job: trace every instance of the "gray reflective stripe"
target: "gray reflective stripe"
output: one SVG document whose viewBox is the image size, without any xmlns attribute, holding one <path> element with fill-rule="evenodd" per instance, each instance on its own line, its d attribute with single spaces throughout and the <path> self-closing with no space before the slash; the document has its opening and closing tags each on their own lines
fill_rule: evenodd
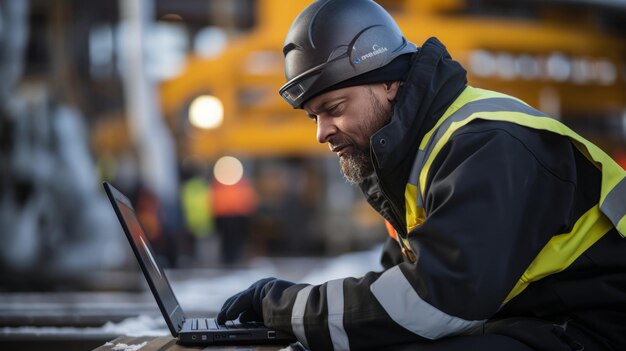
<svg viewBox="0 0 626 351">
<path fill-rule="evenodd" d="M 419 187 L 418 185 L 417 194 L 417 203 L 418 207 L 423 208 L 424 208 L 423 200 L 420 190 L 419 192 Z"/>
<path fill-rule="evenodd" d="M 423 168 L 424 164 L 429 157 L 438 141 L 448 129 L 452 123 L 461 121 L 473 114 L 479 112 L 496 112 L 500 111 L 507 112 L 513 111 L 520 112 L 537 117 L 549 117 L 541 112 L 519 101 L 512 98 L 500 97 L 476 100 L 469 102 L 462 106 L 456 111 L 448 117 L 438 126 L 436 131 L 431 136 L 423 150 L 419 150 L 411 172 L 410 182 L 418 187 L 417 205 L 423 209 L 423 201 L 419 187 L 419 176 Z"/>
<path fill-rule="evenodd" d="M 343 279 L 339 279 L 337 280 L 329 281 L 327 284 L 328 318 L 328 327 L 331 340 L 335 351 L 346 350 L 350 350 L 348 337 L 345 331 L 343 322 L 344 312 L 344 304 Z"/>
<path fill-rule="evenodd" d="M 306 337 L 304 325 L 303 321 L 307 302 L 311 291 L 313 287 L 309 285 L 298 292 L 296 297 L 292 311 L 292 315 L 291 320 L 293 333 L 300 342 L 307 348 L 309 347 Z"/>
<path fill-rule="evenodd" d="M 609 192 L 600 207 L 601 211 L 607 216 L 616 228 L 622 218 L 626 213 L 624 213 L 624 209 L 626 209 L 626 178 L 624 178 Z M 621 233 L 623 237 L 625 233 Z"/>
<path fill-rule="evenodd" d="M 412 168 L 410 176 L 408 181 L 409 183 L 417 186 L 419 182 L 419 176 L 421 168 L 420 166 L 424 163 L 424 161 L 426 154 L 423 150 L 418 150 L 418 152 Z"/>
<path fill-rule="evenodd" d="M 519 101 L 512 98 L 497 97 L 499 98 L 490 98 L 473 101 L 464 105 L 451 115 L 438 127 L 436 132 L 431 137 L 425 149 L 425 157 L 419 167 L 421 169 L 424 163 L 431 153 L 432 149 L 447 130 L 452 123 L 462 121 L 473 113 L 482 112 L 500 112 L 498 111 L 508 112 L 512 111 L 517 112 L 521 112 L 532 116 L 541 117 L 549 117 L 541 112 Z"/>
<path fill-rule="evenodd" d="M 449 315 L 424 301 L 412 287 L 398 266 L 395 266 L 382 274 L 370 287 L 371 292 L 393 320 L 406 329 L 422 337 L 433 340 L 452 335 L 464 334 L 475 330 L 484 324 L 485 320 L 471 321 Z"/>
<path fill-rule="evenodd" d="M 418 207 L 423 207 L 423 200 L 421 194 L 419 190 L 419 175 L 421 171 L 423 163 L 425 162 L 426 153 L 422 150 L 418 150 L 417 156 L 414 162 L 409 179 L 408 183 L 415 185 L 417 188 L 417 203 Z"/>
</svg>

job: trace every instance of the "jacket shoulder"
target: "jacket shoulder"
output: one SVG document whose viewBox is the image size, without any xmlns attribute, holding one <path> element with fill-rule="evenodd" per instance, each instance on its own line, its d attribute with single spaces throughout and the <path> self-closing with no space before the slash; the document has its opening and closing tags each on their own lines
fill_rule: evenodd
<svg viewBox="0 0 626 351">
<path fill-rule="evenodd" d="M 487 146 L 487 141 L 497 138 L 498 143 L 488 143 L 494 148 L 493 153 L 494 161 L 500 158 L 512 158 L 519 157 L 519 151 L 512 153 L 507 151 L 513 148 L 511 143 L 520 144 L 530 153 L 539 164 L 562 180 L 574 182 L 576 171 L 575 150 L 569 138 L 548 131 L 534 129 L 505 121 L 482 120 L 477 119 L 456 131 L 450 139 L 451 143 L 462 144 L 466 143 L 479 144 L 484 142 Z"/>
</svg>

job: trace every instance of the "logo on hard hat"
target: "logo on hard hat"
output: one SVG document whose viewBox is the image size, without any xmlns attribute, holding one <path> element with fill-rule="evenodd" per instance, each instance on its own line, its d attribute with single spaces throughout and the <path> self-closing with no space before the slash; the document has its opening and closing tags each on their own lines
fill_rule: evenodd
<svg viewBox="0 0 626 351">
<path fill-rule="evenodd" d="M 372 51 L 369 52 L 361 56 L 354 59 L 354 63 L 358 64 L 359 63 L 363 62 L 371 58 L 387 51 L 388 51 L 387 47 L 381 47 L 376 44 L 375 43 L 372 47 Z"/>
</svg>

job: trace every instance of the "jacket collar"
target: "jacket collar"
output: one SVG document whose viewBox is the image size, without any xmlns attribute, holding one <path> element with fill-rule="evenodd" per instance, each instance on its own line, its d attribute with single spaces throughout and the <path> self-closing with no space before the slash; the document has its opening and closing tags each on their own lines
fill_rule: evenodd
<svg viewBox="0 0 626 351">
<path fill-rule="evenodd" d="M 404 192 L 419 145 L 423 137 L 435 124 L 448 107 L 463 90 L 467 83 L 466 72 L 457 61 L 452 60 L 444 45 L 437 38 L 430 38 L 424 43 L 419 51 L 413 55 L 411 66 L 403 85 L 399 91 L 395 102 L 393 115 L 390 123 L 378 130 L 371 138 L 371 156 L 376 172 L 359 185 L 370 204 L 398 230 L 404 231 L 405 226 L 403 214 L 405 210 Z M 382 196 L 381 189 L 385 189 L 386 197 Z M 393 215 L 392 207 L 396 209 L 397 215 Z"/>
<path fill-rule="evenodd" d="M 408 154 L 411 162 L 421 140 L 426 132 L 431 129 L 447 108 L 466 86 L 466 72 L 457 61 L 452 60 L 444 45 L 437 39 L 433 37 L 426 41 L 418 52 L 414 55 L 412 64 L 403 86 L 399 91 L 396 99 L 392 121 L 374 134 L 371 139 L 373 161 L 380 177 L 393 172 Z"/>
</svg>

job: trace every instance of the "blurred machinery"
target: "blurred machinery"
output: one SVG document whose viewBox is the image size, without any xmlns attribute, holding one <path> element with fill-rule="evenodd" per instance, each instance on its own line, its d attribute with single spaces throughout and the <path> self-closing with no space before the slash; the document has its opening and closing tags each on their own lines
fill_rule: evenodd
<svg viewBox="0 0 626 351">
<path fill-rule="evenodd" d="M 380 4 L 392 14 L 411 42 L 421 45 L 429 36 L 437 36 L 468 71 L 469 85 L 496 90 L 516 96 L 554 117 L 559 118 L 618 158 L 626 151 L 626 26 L 626 3 L 614 1 L 597 1 L 537 0 L 533 1 L 479 0 L 379 0 Z M 333 155 L 315 140 L 315 125 L 299 111 L 291 109 L 276 92 L 284 82 L 282 48 L 284 36 L 295 17 L 311 1 L 307 0 L 242 0 L 230 5 L 222 4 L 221 21 L 225 28 L 210 27 L 192 32 L 188 41 L 194 48 L 188 51 L 180 70 L 161 82 L 160 91 L 162 112 L 174 137 L 179 160 L 202 160 L 207 166 L 223 155 L 243 155 L 256 169 L 257 175 L 264 175 L 263 165 L 270 159 L 310 159 L 323 169 L 317 197 L 318 218 L 324 219 L 309 230 L 324 233 L 321 239 L 327 253 L 354 249 L 357 242 L 369 242 L 357 236 L 374 229 L 363 229 L 357 224 L 346 227 L 345 217 L 359 210 L 358 195 L 347 190 L 341 180 L 335 179 L 338 173 Z M 93 142 L 97 150 L 118 150 L 132 145 L 125 124 L 118 119 L 103 119 L 94 130 Z M 178 27 L 191 26 L 184 18 L 193 16 L 188 11 L 179 15 L 175 13 L 160 14 L 159 22 L 166 20 Z M 231 25 L 243 16 L 252 16 L 251 25 L 243 30 Z M 369 223 L 374 214 L 363 212 L 361 223 Z M 306 173 L 310 180 L 317 176 L 312 173 Z M 300 187 L 283 184 L 284 189 Z M 307 217 L 315 217 L 316 213 L 308 211 Z M 297 228 L 305 227 L 300 219 Z"/>
<path fill-rule="evenodd" d="M 626 107 L 626 44 L 624 28 L 612 24 L 626 17 L 626 6 L 615 2 L 573 1 L 530 1 L 526 2 L 453 0 L 381 0 L 381 4 L 392 13 L 410 40 L 419 45 L 430 36 L 437 36 L 468 71 L 470 85 L 501 91 L 518 97 L 557 118 L 570 119 L 621 119 Z M 190 55 L 183 72 L 176 78 L 165 82 L 161 89 L 163 110 L 178 140 L 179 153 L 210 158 L 227 153 L 244 153 L 250 155 L 305 155 L 325 153 L 326 148 L 317 144 L 314 137 L 315 128 L 310 121 L 281 101 L 277 91 L 284 82 L 281 50 L 284 36 L 293 19 L 310 1 L 258 0 L 256 24 L 249 32 L 228 41 L 222 52 L 208 59 L 195 54 Z M 212 122 L 194 127 L 189 119 L 203 113 Z"/>
<path fill-rule="evenodd" d="M 7 289 L 46 289 L 56 285 L 72 284 L 79 279 L 86 286 L 93 285 L 89 278 L 94 276 L 93 271 L 119 268 L 125 262 L 122 241 L 109 235 L 120 230 L 113 225 L 113 217 L 104 199 L 99 194 L 96 182 L 96 171 L 89 151 L 88 134 L 84 116 L 71 104 L 60 98 L 48 82 L 24 79 L 23 74 L 27 69 L 24 58 L 28 40 L 28 3 L 23 1 L 0 1 L 0 11 L 3 18 L 0 34 L 0 154 L 0 284 L 0 291 Z"/>
<path fill-rule="evenodd" d="M 162 115 L 173 142 L 166 144 L 155 133 L 145 132 L 143 142 L 156 140 L 175 152 L 162 169 L 178 165 L 182 182 L 202 178 L 204 191 L 209 192 L 209 167 L 222 156 L 239 156 L 260 198 L 254 226 L 261 235 L 251 234 L 252 255 L 263 255 L 274 246 L 296 254 L 316 248 L 316 252 L 335 253 L 358 248 L 358 244 L 379 237 L 378 218 L 358 202 L 361 197 L 340 178 L 335 156 L 315 141 L 315 125 L 299 111 L 291 109 L 276 92 L 284 82 L 282 48 L 284 37 L 293 19 L 311 0 L 179 0 L 137 0 L 137 4 L 154 5 L 154 14 L 143 13 L 147 37 L 137 37 L 143 44 L 146 75 L 160 83 L 154 93 L 143 97 L 152 105 L 151 113 Z M 3 107 L 0 129 L 2 144 L 3 181 L 2 208 L 3 231 L 12 235 L 14 245 L 7 245 L 0 256 L 12 265 L 26 261 L 27 273 L 42 262 L 12 256 L 41 257 L 42 250 L 59 261 L 58 271 L 90 254 L 86 248 L 78 256 L 64 255 L 64 249 L 75 249 L 73 235 L 65 241 L 52 239 L 70 232 L 55 216 L 62 207 L 47 206 L 45 228 L 12 229 L 19 223 L 35 223 L 30 219 L 17 223 L 18 214 L 39 213 L 25 210 L 38 193 L 18 184 L 27 183 L 46 163 L 12 155 L 18 140 L 32 151 L 82 151 L 80 156 L 73 155 L 65 177 L 55 174 L 45 179 L 62 178 L 68 186 L 83 186 L 84 196 L 66 203 L 78 208 L 97 197 L 97 176 L 116 181 L 119 188 L 137 190 L 137 181 L 146 170 L 136 168 L 143 162 L 137 127 L 133 131 L 125 108 L 133 98 L 127 92 L 134 81 L 122 82 L 132 68 L 132 55 L 126 57 L 122 43 L 130 37 L 122 11 L 127 0 L 100 2 L 31 0 L 28 18 L 28 42 L 22 38 L 23 50 L 0 50 L 0 67 L 6 71 L 0 90 Z M 420 46 L 429 36 L 437 36 L 468 71 L 470 85 L 501 91 L 520 98 L 551 115 L 561 119 L 626 164 L 626 2 L 606 0 L 378 0 L 394 16 L 410 40 Z M 73 231 L 86 243 L 108 242 L 108 228 L 87 217 Z M 7 49 L 20 32 L 10 29 L 9 12 L 5 4 L 0 10 L 0 37 Z M 94 260 L 94 266 L 110 267 L 121 260 L 101 249 L 101 260 Z M 20 139 L 10 123 L 47 136 Z M 21 85 L 17 85 L 20 58 L 11 56 L 23 51 L 26 60 Z M 72 199 L 61 189 L 45 200 L 54 203 Z M 37 248 L 36 240 L 17 232 L 48 240 L 50 249 Z M 82 121 L 89 130 L 89 141 L 67 135 L 81 135 Z M 210 229 L 200 226 L 195 237 L 210 237 Z M 34 114 L 18 104 L 28 96 Z M 33 180 L 36 189 L 57 189 Z M 52 134 L 57 123 L 65 123 L 61 134 Z M 28 160 L 23 168 L 6 160 Z M 59 166 L 45 168 L 60 172 L 66 169 Z M 97 160 L 98 169 L 92 168 L 92 154 Z M 25 242 L 22 251 L 9 249 Z M 28 177 L 18 173 L 20 169 L 27 169 Z M 154 170 L 155 177 L 165 174 Z M 143 115 L 138 107 L 134 115 Z"/>
</svg>

